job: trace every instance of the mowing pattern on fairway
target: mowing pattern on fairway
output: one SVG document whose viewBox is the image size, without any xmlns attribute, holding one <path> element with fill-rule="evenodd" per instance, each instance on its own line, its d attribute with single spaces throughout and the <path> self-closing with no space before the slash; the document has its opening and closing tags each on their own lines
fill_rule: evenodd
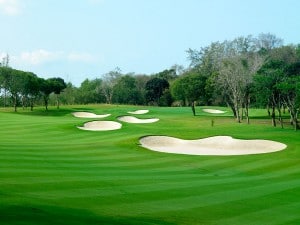
<svg viewBox="0 0 300 225">
<path fill-rule="evenodd" d="M 73 117 L 69 110 L 65 113 L 56 114 L 52 112 L 45 115 L 43 111 L 36 113 L 0 113 L 0 133 L 1 137 L 0 150 L 0 224 L 77 224 L 134 224 L 138 225 L 161 224 L 169 225 L 180 224 L 220 224 L 224 225 L 253 224 L 277 225 L 282 224 L 299 224 L 300 220 L 299 210 L 300 206 L 300 154 L 297 150 L 299 144 L 298 134 L 292 131 L 269 128 L 263 128 L 232 123 L 232 119 L 216 120 L 214 128 L 207 126 L 211 121 L 193 117 L 187 108 L 151 108 L 154 117 L 161 117 L 161 122 L 147 125 L 128 124 L 118 131 L 96 132 L 83 132 L 77 129 L 78 119 Z M 175 136 L 183 133 L 186 137 L 220 135 L 225 131 L 233 136 L 242 133 L 248 136 L 255 134 L 269 139 L 273 137 L 288 144 L 289 149 L 278 153 L 261 155 L 230 157 L 188 156 L 159 153 L 146 150 L 138 146 L 138 137 L 152 134 L 167 134 Z M 111 113 L 115 117 L 131 109 L 119 106 L 117 110 L 111 105 Z"/>
</svg>

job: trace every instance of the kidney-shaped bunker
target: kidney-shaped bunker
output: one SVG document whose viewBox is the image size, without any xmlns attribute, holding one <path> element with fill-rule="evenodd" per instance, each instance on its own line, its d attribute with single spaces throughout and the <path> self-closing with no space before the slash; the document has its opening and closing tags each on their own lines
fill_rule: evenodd
<svg viewBox="0 0 300 225">
<path fill-rule="evenodd" d="M 79 129 L 93 131 L 103 131 L 116 130 L 121 128 L 122 126 L 123 125 L 117 122 L 111 121 L 91 121 L 93 122 L 89 122 L 85 123 L 83 127 L 78 127 Z"/>
</svg>

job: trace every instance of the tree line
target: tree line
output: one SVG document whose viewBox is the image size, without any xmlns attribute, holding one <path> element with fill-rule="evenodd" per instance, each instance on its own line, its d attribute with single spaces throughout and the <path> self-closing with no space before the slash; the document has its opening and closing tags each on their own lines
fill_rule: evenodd
<svg viewBox="0 0 300 225">
<path fill-rule="evenodd" d="M 300 45 L 283 45 L 283 40 L 271 34 L 261 34 L 256 37 L 250 35 L 220 42 L 213 42 L 208 46 L 197 49 L 187 49 L 187 55 L 191 65 L 187 68 L 177 65 L 155 74 L 150 75 L 129 73 L 123 74 L 119 68 L 105 74 L 100 78 L 84 80 L 78 88 L 70 83 L 65 84 L 61 78 L 51 78 L 46 80 L 38 77 L 32 73 L 20 71 L 10 68 L 8 64 L 8 57 L 2 61 L 0 71 L 1 101 L 3 105 L 23 106 L 37 104 L 43 100 L 46 107 L 49 101 L 58 104 L 59 100 L 64 104 L 88 104 L 93 103 L 126 104 L 167 106 L 190 106 L 194 115 L 196 116 L 195 105 L 217 105 L 230 107 L 238 123 L 245 119 L 250 124 L 249 113 L 249 107 L 266 107 L 274 127 L 278 123 L 283 127 L 282 113 L 288 112 L 290 116 L 290 122 L 294 129 L 299 129 L 298 118 L 300 103 Z"/>
<path fill-rule="evenodd" d="M 0 64 L 0 72 L 1 102 L 4 107 L 9 106 L 13 106 L 16 113 L 18 106 L 29 107 L 33 110 L 34 105 L 39 102 L 43 101 L 47 111 L 50 97 L 52 93 L 56 95 L 56 100 L 57 108 L 59 108 L 59 96 L 62 91 L 66 88 L 66 84 L 62 78 L 57 77 L 46 79 L 38 77 L 37 75 L 31 72 L 27 72 L 19 70 L 14 69 L 9 66 L 9 55 L 3 58 Z"/>
</svg>

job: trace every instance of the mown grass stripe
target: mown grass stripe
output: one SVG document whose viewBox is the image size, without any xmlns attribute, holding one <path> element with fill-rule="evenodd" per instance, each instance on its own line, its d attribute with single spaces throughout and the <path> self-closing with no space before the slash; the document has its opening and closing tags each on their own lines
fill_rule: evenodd
<svg viewBox="0 0 300 225">
<path fill-rule="evenodd" d="M 258 210 L 254 212 L 244 212 L 243 214 L 229 218 L 224 218 L 215 223 L 219 224 L 227 225 L 238 224 L 245 224 L 256 223 L 272 225 L 282 225 L 287 224 L 291 222 L 291 224 L 299 224 L 297 223 L 292 222 L 296 220 L 300 221 L 300 216 L 299 212 L 300 204 L 299 202 L 292 202 L 289 204 L 285 204 L 270 206 L 269 208 L 261 210 Z M 273 213 L 276 212 L 278 213 Z"/>
<path fill-rule="evenodd" d="M 136 203 L 133 200 L 129 203 L 123 203 L 107 205 L 104 207 L 112 209 L 118 207 L 129 210 L 139 210 L 147 207 L 147 213 L 155 213 L 167 211 L 171 211 L 184 210 L 194 208 L 205 207 L 213 205 L 221 204 L 227 202 L 231 202 L 240 200 L 257 199 L 264 196 L 300 187 L 300 182 L 299 178 L 294 180 L 290 180 L 286 182 L 269 183 L 262 185 L 240 189 L 240 191 L 234 190 L 220 190 L 216 192 L 202 195 L 194 195 L 187 197 L 181 197 L 171 196 L 166 199 L 161 200 L 161 199 L 154 200 L 153 199 L 145 199 L 144 202 L 140 202 Z"/>
<path fill-rule="evenodd" d="M 6 206 L 14 205 L 20 207 L 30 206 L 43 209 L 53 207 L 53 215 L 62 209 L 87 210 L 97 217 L 106 216 L 111 218 L 120 216 L 128 218 L 127 225 L 135 217 L 155 219 L 156 223 L 167 222 L 175 224 L 220 224 L 223 220 L 233 224 L 245 224 L 252 216 L 257 217 L 262 216 L 261 221 L 269 221 L 272 211 L 278 215 L 276 223 L 291 223 L 299 218 L 294 216 L 295 210 L 280 210 L 294 206 L 298 208 L 300 186 L 299 177 L 299 151 L 300 141 L 297 133 L 289 129 L 274 128 L 260 124 L 266 120 L 258 117 L 265 114 L 264 110 L 256 110 L 259 125 L 254 123 L 250 125 L 233 123 L 231 117 L 215 117 L 215 127 L 210 127 L 211 117 L 205 115 L 192 117 L 189 108 L 162 108 L 150 107 L 151 116 L 161 118 L 160 123 L 148 125 L 136 125 L 124 124 L 123 129 L 116 132 L 82 132 L 75 127 L 88 120 L 73 118 L 70 113 L 79 109 L 69 108 L 64 112 L 54 110 L 47 113 L 43 109 L 32 112 L 21 112 L 17 114 L 0 111 L 0 133 L 1 137 L 0 148 L 0 195 L 1 201 L 0 216 Z M 219 135 L 230 135 L 238 138 L 251 139 L 271 139 L 287 143 L 289 148 L 281 153 L 272 154 L 232 157 L 196 156 L 175 155 L 153 152 L 140 147 L 138 142 L 139 136 L 160 134 L 190 139 Z M 119 115 L 137 107 L 121 106 L 93 106 L 94 111 L 101 112 L 104 107 L 107 113 L 113 113 L 109 120 L 113 120 Z M 87 218 L 91 215 L 82 213 L 83 217 Z M 252 223 L 260 225 L 259 220 Z M 283 205 L 278 207 L 281 200 Z M 32 220 L 32 225 L 37 221 Z M 31 214 L 29 209 L 26 213 Z"/>
</svg>

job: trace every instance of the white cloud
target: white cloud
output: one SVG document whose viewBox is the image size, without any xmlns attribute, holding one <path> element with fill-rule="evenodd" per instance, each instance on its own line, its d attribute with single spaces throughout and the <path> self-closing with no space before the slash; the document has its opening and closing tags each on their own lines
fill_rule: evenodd
<svg viewBox="0 0 300 225">
<path fill-rule="evenodd" d="M 57 60 L 63 57 L 63 52 L 52 52 L 45 50 L 41 49 L 30 52 L 25 52 L 21 53 L 20 58 L 21 61 L 34 65 L 43 64 L 43 63 Z"/>
<path fill-rule="evenodd" d="M 68 53 L 61 51 L 50 51 L 43 49 L 38 49 L 40 50 L 36 50 L 27 52 L 23 52 L 19 55 L 13 57 L 15 62 L 16 61 L 18 64 L 22 64 L 39 65 L 51 62 L 65 62 L 70 61 L 68 62 L 85 63 L 94 63 L 100 60 L 101 61 L 102 60 L 98 57 L 89 53 L 75 52 Z M 0 54 L 0 56 L 5 54 L 3 53 L 4 54 Z"/>
<path fill-rule="evenodd" d="M 0 60 L 1 60 L 7 56 L 7 53 L 3 52 L 0 52 Z"/>
<path fill-rule="evenodd" d="M 7 15 L 11 15 L 12 16 L 20 14 L 21 10 L 21 5 L 19 0 L 0 0 L 0 13 Z"/>
<path fill-rule="evenodd" d="M 69 53 L 67 57 L 69 61 L 73 61 L 86 62 L 90 63 L 91 62 L 95 62 L 97 58 L 92 55 L 88 53 Z"/>
</svg>

